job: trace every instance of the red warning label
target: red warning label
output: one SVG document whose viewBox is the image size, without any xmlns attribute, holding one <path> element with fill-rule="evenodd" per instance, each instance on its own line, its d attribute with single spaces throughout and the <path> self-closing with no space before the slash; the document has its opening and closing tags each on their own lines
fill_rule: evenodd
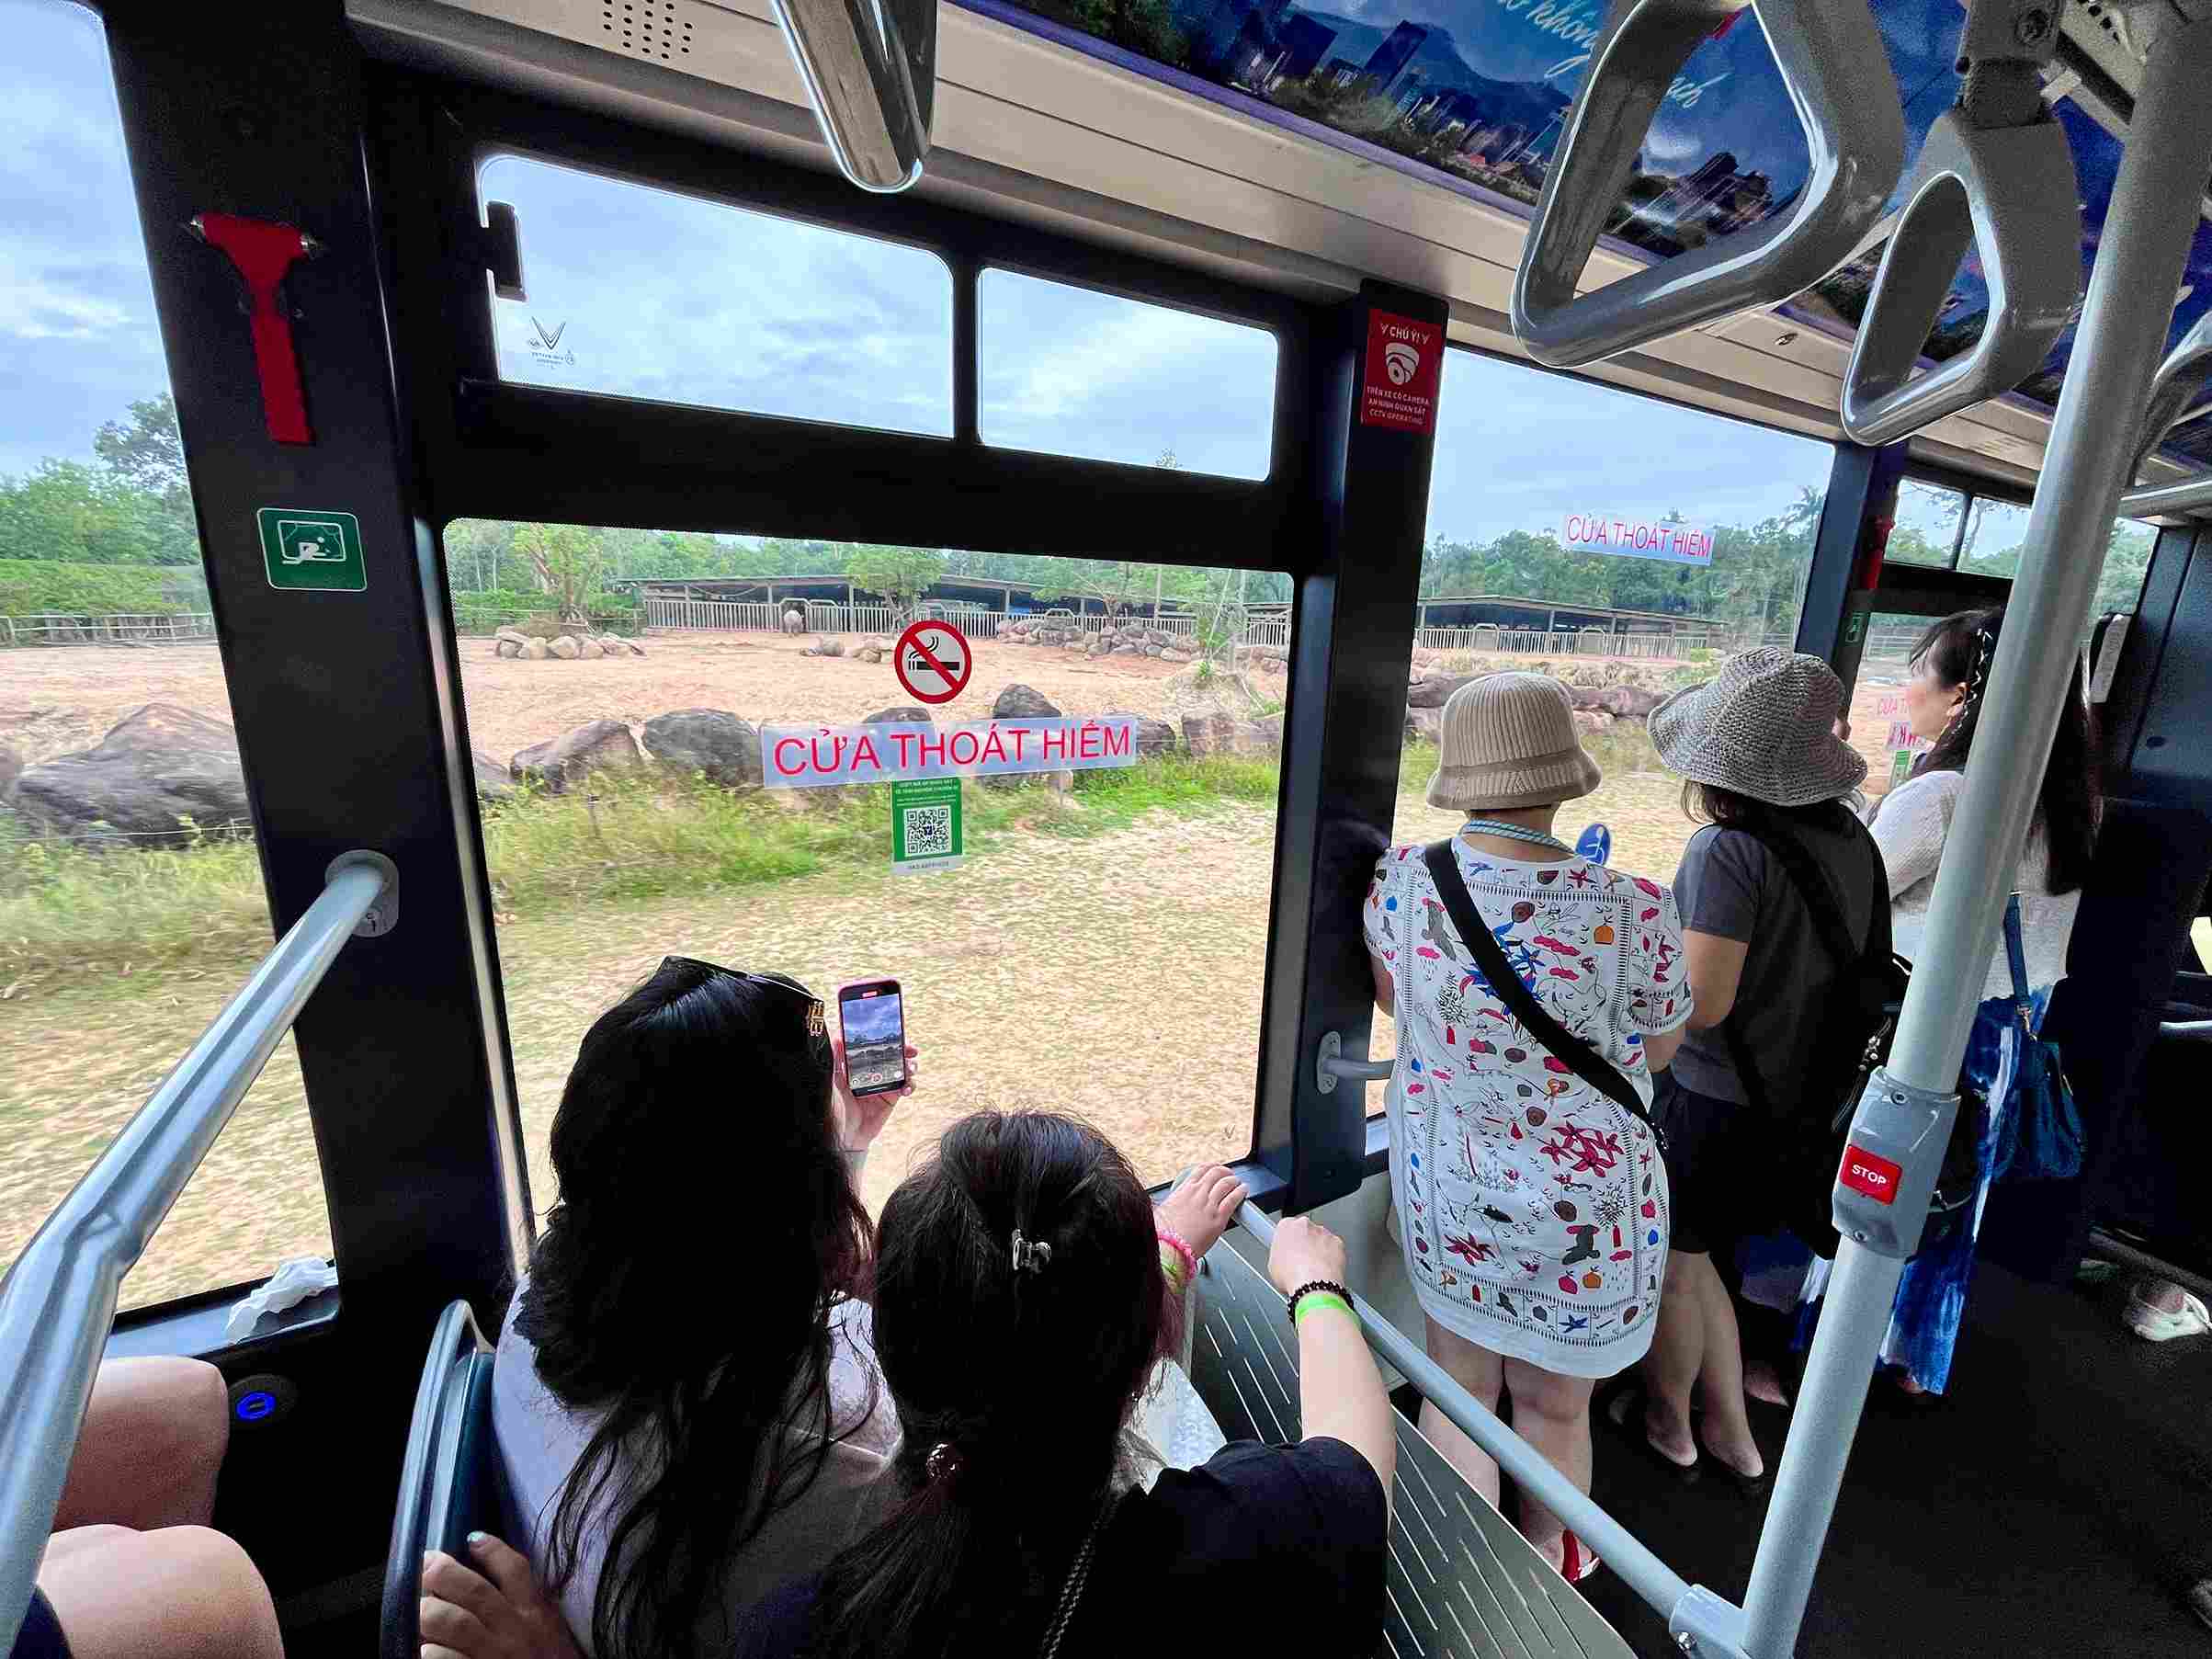
<svg viewBox="0 0 2212 1659">
<path fill-rule="evenodd" d="M 1426 434 L 1433 432 L 1444 342 L 1444 327 L 1381 311 L 1371 312 L 1361 392 L 1360 424 Z"/>
</svg>

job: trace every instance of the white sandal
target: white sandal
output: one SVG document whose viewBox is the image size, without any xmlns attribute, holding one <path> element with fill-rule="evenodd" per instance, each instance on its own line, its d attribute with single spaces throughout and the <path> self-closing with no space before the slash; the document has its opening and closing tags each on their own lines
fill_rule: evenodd
<svg viewBox="0 0 2212 1659">
<path fill-rule="evenodd" d="M 2128 1329 L 2146 1341 L 2162 1342 L 2212 1332 L 2212 1313 L 2208 1313 L 2205 1302 L 2193 1294 L 2184 1293 L 2180 1309 L 2171 1311 L 2160 1309 L 2141 1298 L 2138 1290 L 2129 1290 L 2125 1317 Z"/>
</svg>

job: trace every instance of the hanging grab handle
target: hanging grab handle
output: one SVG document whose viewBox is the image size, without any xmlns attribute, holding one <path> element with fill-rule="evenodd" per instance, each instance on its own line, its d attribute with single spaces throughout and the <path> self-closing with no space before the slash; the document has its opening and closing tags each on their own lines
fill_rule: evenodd
<svg viewBox="0 0 2212 1659">
<path fill-rule="evenodd" d="M 1556 367 L 1580 367 L 1735 312 L 1785 301 L 1820 279 L 1848 257 L 1877 222 L 1903 166 L 1905 124 L 1884 49 L 1866 0 L 1759 0 L 1754 7 L 1808 140 L 1810 165 L 1806 184 L 1787 207 L 1766 221 L 1577 297 L 1575 286 L 1623 193 L 1660 103 L 1698 45 L 1745 6 L 1746 0 L 1616 0 L 1542 189 L 1510 304 L 1514 335 L 1538 361 Z"/>
<path fill-rule="evenodd" d="M 2144 427 L 2128 478 L 2137 478 L 2157 447 L 2188 412 L 2212 366 L 2212 312 L 2198 320 L 2162 361 L 2153 380 Z M 2124 492 L 2120 506 L 2121 516 L 2138 516 L 2190 510 L 2212 505 L 2212 472 L 2172 483 L 2139 485 Z"/>
</svg>

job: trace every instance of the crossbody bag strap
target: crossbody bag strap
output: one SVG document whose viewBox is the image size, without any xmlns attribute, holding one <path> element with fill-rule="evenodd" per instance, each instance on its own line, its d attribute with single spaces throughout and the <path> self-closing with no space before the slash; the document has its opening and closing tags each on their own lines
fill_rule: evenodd
<svg viewBox="0 0 2212 1659">
<path fill-rule="evenodd" d="M 1640 1119 L 1649 1121 L 1649 1110 L 1623 1074 L 1548 1013 L 1513 969 L 1490 929 L 1483 925 L 1458 866 L 1452 843 L 1447 840 L 1427 845 L 1423 856 L 1448 918 L 1474 958 L 1491 989 L 1535 1040 L 1586 1083 Z"/>
<path fill-rule="evenodd" d="M 2020 898 L 2016 891 L 2008 897 L 2003 928 L 2017 1017 L 2024 1033 L 2033 1034 L 2032 994 L 2027 982 Z"/>
</svg>

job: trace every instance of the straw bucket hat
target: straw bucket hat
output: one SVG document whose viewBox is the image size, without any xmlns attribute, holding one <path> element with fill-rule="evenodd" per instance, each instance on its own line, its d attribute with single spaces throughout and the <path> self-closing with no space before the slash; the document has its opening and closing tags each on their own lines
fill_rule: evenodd
<svg viewBox="0 0 2212 1659">
<path fill-rule="evenodd" d="M 1844 699 L 1842 682 L 1823 660 L 1774 647 L 1762 647 L 1730 657 L 1715 680 L 1675 693 L 1651 711 L 1648 724 L 1652 743 L 1667 767 L 1687 778 L 1780 807 L 1802 806 L 1843 797 L 1865 780 L 1867 763 L 1832 733 Z"/>
<path fill-rule="evenodd" d="M 1449 697 L 1441 712 L 1439 765 L 1425 795 L 1430 804 L 1459 812 L 1502 811 L 1555 803 L 1591 793 L 1603 780 L 1599 768 L 1582 749 L 1565 687 L 1541 675 L 1516 672 L 1489 675 L 1461 687 Z"/>
</svg>

